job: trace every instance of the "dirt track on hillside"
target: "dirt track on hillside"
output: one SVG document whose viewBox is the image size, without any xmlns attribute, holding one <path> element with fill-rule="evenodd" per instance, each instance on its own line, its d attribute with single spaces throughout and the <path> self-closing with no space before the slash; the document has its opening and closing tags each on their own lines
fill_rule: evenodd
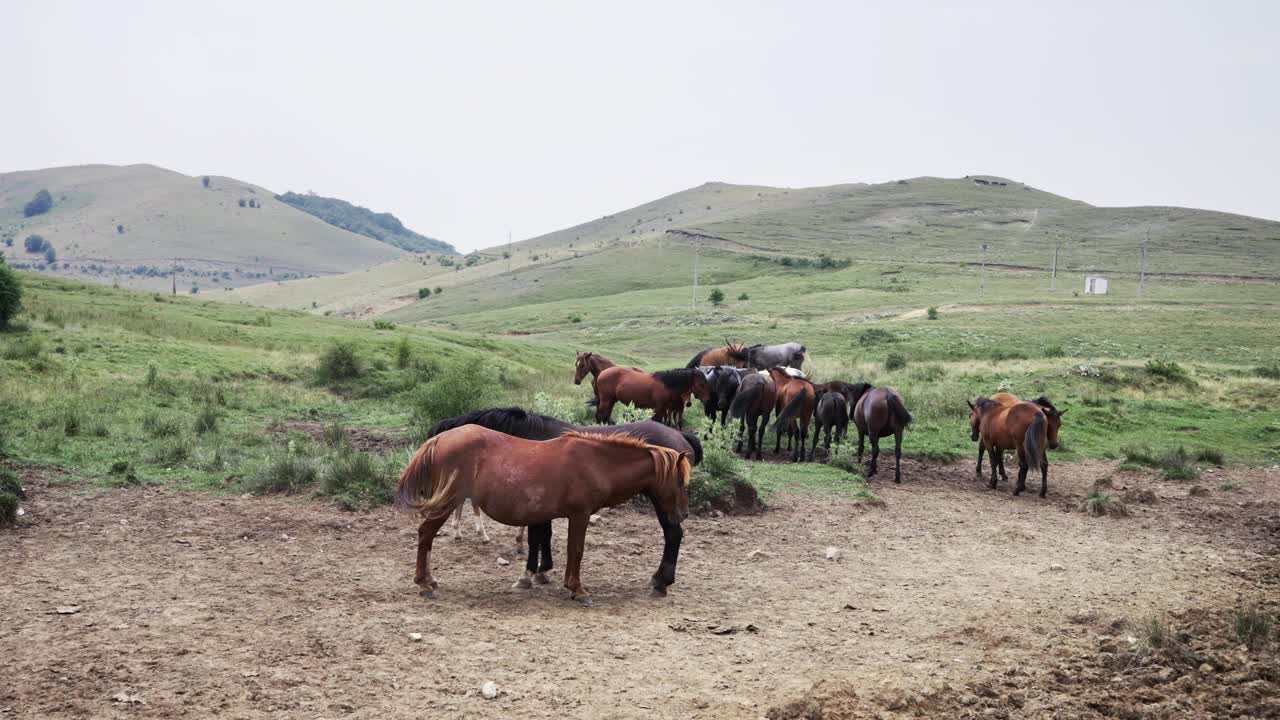
<svg viewBox="0 0 1280 720">
<path fill-rule="evenodd" d="M 610 510 L 589 533 L 583 578 L 596 598 L 591 609 L 572 603 L 558 583 L 526 592 L 509 589 L 522 561 L 511 554 L 509 531 L 489 526 L 496 543 L 483 546 L 467 522 L 460 543 L 442 533 L 434 554 L 439 599 L 420 599 L 411 581 L 416 524 L 390 510 L 355 515 L 305 499 L 218 497 L 153 488 L 117 490 L 51 488 L 33 477 L 22 527 L 0 534 L 0 566 L 6 569 L 0 600 L 0 651 L 6 681 L 0 685 L 0 717 L 349 717 L 356 718 L 479 717 L 744 718 L 773 717 L 929 716 L 940 713 L 1002 717 L 1102 717 L 1097 701 L 1112 694 L 1110 669 L 1086 685 L 1058 684 L 1056 693 L 1039 681 L 1098 654 L 1099 641 L 1125 643 L 1123 621 L 1156 610 L 1176 619 L 1274 591 L 1280 522 L 1280 471 L 1228 468 L 1204 479 L 1209 495 L 1188 498 L 1188 485 L 1116 473 L 1115 485 L 1154 489 L 1154 505 L 1131 505 L 1131 518 L 1090 518 L 1076 508 L 1093 481 L 1114 472 L 1106 462 L 1053 467 L 1048 500 L 988 491 L 971 478 L 968 464 L 939 467 L 906 462 L 903 486 L 875 484 L 885 507 L 864 507 L 845 500 L 782 493 L 763 516 L 691 518 L 675 584 L 666 600 L 650 599 L 646 585 L 662 549 L 656 520 L 629 510 Z M 794 701 L 830 694 L 837 681 L 843 710 L 806 710 Z M 1265 687 L 1257 700 L 1243 716 L 1267 716 Z M 557 582 L 566 529 L 556 523 Z M 479 689 L 486 680 L 498 684 L 498 698 L 485 700 Z M 1021 676 L 1018 689 L 1005 690 L 991 678 Z M 1232 492 L 1215 489 L 1226 479 L 1244 480 L 1246 488 Z M 843 559 L 825 560 L 826 546 L 841 548 Z"/>
</svg>

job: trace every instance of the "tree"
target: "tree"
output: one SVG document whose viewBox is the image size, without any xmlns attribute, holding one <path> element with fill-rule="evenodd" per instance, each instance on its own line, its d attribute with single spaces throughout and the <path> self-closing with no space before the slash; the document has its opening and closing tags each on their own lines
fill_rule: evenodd
<svg viewBox="0 0 1280 720">
<path fill-rule="evenodd" d="M 202 184 L 204 188 L 209 188 L 210 184 L 210 176 L 202 176 Z"/>
<path fill-rule="evenodd" d="M 442 294 L 442 288 L 438 286 L 434 288 L 433 292 L 437 295 Z"/>
<path fill-rule="evenodd" d="M 116 228 L 118 234 L 123 234 L 124 230 L 124 226 L 122 224 L 118 224 Z"/>
<path fill-rule="evenodd" d="M 428 298 L 431 294 L 431 289 L 423 287 L 418 289 L 418 295 L 419 299 L 423 299 Z"/>
<path fill-rule="evenodd" d="M 36 193 L 32 200 L 25 205 L 24 210 L 24 217 L 30 217 L 46 213 L 53 205 L 53 198 L 47 190 L 43 189 Z"/>
<path fill-rule="evenodd" d="M 45 251 L 44 255 L 47 263 L 52 264 L 56 263 L 57 257 L 56 251 L 52 245 L 46 243 Z"/>
<path fill-rule="evenodd" d="M 246 207 L 246 201 L 242 198 L 238 200 L 238 206 L 242 208 Z"/>
<path fill-rule="evenodd" d="M 32 234 L 27 237 L 24 242 L 24 247 L 27 252 L 32 253 L 38 253 L 45 251 L 47 244 L 43 237 L 37 234 Z"/>
<path fill-rule="evenodd" d="M 709 296 L 709 300 L 713 305 L 717 306 L 721 305 L 725 298 L 724 293 L 718 288 L 713 288 Z"/>
<path fill-rule="evenodd" d="M 16 274 L 5 264 L 4 259 L 0 256 L 0 330 L 6 329 L 10 321 L 21 308 L 21 300 L 22 290 L 20 282 Z"/>
</svg>

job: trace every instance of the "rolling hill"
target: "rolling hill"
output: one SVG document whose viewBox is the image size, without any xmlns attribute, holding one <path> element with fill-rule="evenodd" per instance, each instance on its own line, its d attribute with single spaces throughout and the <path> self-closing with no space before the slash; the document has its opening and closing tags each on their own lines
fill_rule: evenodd
<svg viewBox="0 0 1280 720">
<path fill-rule="evenodd" d="M 402 249 L 326 223 L 275 199 L 272 191 L 232 178 L 211 175 L 207 181 L 150 165 L 89 165 L 0 174 L 0 242 L 14 241 L 11 247 L 0 246 L 10 263 L 19 267 L 46 264 L 43 256 L 24 252 L 24 238 L 37 233 L 56 249 L 57 267 L 45 270 L 59 276 L 150 289 L 170 288 L 169 270 L 178 263 L 178 289 L 232 287 L 281 279 L 334 274 L 381 263 L 406 255 Z M 42 189 L 47 189 L 55 202 L 47 213 L 26 217 L 23 208 Z"/>
<path fill-rule="evenodd" d="M 243 289 L 226 298 L 273 306 L 316 309 L 360 316 L 388 313 L 398 320 L 463 322 L 475 313 L 642 290 L 689 288 L 695 244 L 700 243 L 701 283 L 724 283 L 780 274 L 813 263 L 900 263 L 947 268 L 980 267 L 984 242 L 988 267 L 1022 271 L 1049 270 L 1057 246 L 1060 275 L 1102 272 L 1120 277 L 1138 273 L 1141 243 L 1149 236 L 1146 272 L 1167 277 L 1280 279 L 1280 223 L 1219 212 L 1171 207 L 1099 208 L 1000 177 L 984 175 L 950 179 L 925 177 L 880 184 L 853 184 L 801 189 L 709 183 L 579 225 L 480 253 L 488 262 L 459 269 L 426 262 L 399 261 L 346 275 Z M 424 286 L 443 288 L 446 294 L 418 301 L 416 290 Z"/>
</svg>

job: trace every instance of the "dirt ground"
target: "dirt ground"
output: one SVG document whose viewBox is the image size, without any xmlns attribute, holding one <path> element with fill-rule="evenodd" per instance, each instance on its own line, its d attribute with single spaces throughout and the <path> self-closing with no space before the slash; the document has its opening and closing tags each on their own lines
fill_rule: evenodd
<svg viewBox="0 0 1280 720">
<path fill-rule="evenodd" d="M 556 523 L 557 583 L 523 592 L 509 588 L 523 561 L 512 554 L 512 531 L 490 525 L 495 544 L 482 544 L 468 521 L 461 542 L 443 532 L 436 545 L 437 600 L 421 599 L 411 581 L 416 533 L 414 519 L 389 509 L 356 515 L 307 499 L 222 497 L 157 488 L 113 490 L 55 487 L 32 475 L 20 528 L 0 533 L 0 718 L 224 717 L 391 718 L 427 717 L 718 718 L 955 717 L 1276 717 L 1280 670 L 1273 650 L 1249 654 L 1236 645 L 1226 614 L 1242 600 L 1275 597 L 1280 536 L 1280 469 L 1225 468 L 1200 480 L 1208 494 L 1190 496 L 1190 483 L 1162 482 L 1100 462 L 1053 466 L 1047 500 L 989 491 L 972 479 L 970 465 L 933 466 L 904 462 L 904 485 L 875 483 L 881 507 L 813 495 L 779 494 L 762 516 L 690 518 L 676 583 L 665 600 L 649 598 L 646 582 L 661 554 L 661 534 L 653 517 L 626 509 L 609 510 L 589 533 L 583 576 L 596 601 L 590 609 L 571 602 L 559 584 L 565 527 Z M 1135 653 L 1128 622 L 1153 611 L 1189 633 L 1187 657 L 1174 661 Z M 1111 476 L 1118 494 L 1150 489 L 1156 501 L 1130 504 L 1130 518 L 1088 517 L 1077 506 L 1096 479 Z M 486 681 L 497 683 L 498 697 L 486 700 L 479 691 Z M 1241 490 L 1219 490 L 1228 479 L 1246 483 Z M 842 558 L 826 560 L 828 546 L 841 549 Z"/>
</svg>

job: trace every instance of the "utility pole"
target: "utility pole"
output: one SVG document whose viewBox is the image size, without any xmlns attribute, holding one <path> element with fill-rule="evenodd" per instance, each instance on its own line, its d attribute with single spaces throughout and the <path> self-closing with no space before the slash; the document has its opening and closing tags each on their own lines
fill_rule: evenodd
<svg viewBox="0 0 1280 720">
<path fill-rule="evenodd" d="M 172 295 L 176 297 L 176 279 L 177 265 L 176 258 L 174 258 L 171 276 L 172 278 Z"/>
<path fill-rule="evenodd" d="M 981 260 L 980 283 L 979 296 L 982 297 L 985 287 L 985 271 L 987 255 L 988 245 L 986 242 L 981 245 L 982 256 Z"/>
<path fill-rule="evenodd" d="M 692 305 L 694 310 L 696 310 L 698 287 L 698 262 L 700 254 L 701 236 L 699 235 L 695 237 L 695 255 L 693 263 L 693 288 Z"/>
<path fill-rule="evenodd" d="M 512 235 L 510 229 L 508 232 L 507 255 L 506 259 L 507 271 L 510 272 L 511 254 L 511 239 Z"/>
<path fill-rule="evenodd" d="M 1062 245 L 1062 240 L 1060 236 L 1056 236 L 1051 273 L 1051 284 L 1049 289 L 1051 292 L 1056 290 L 1056 270 L 1060 249 Z"/>
<path fill-rule="evenodd" d="M 1148 224 L 1145 237 L 1141 245 L 1140 274 L 1138 290 L 1138 298 L 1141 299 L 1142 295 L 1145 276 L 1145 268 L 1147 252 L 1149 240 L 1149 233 L 1150 227 Z"/>
</svg>

